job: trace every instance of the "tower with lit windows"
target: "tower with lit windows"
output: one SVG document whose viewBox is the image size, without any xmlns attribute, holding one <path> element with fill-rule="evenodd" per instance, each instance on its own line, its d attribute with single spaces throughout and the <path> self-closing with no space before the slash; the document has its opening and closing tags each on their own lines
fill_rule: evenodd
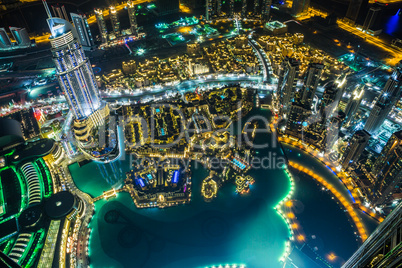
<svg viewBox="0 0 402 268">
<path fill-rule="evenodd" d="M 105 21 L 104 19 L 103 12 L 101 9 L 95 9 L 95 15 L 99 30 L 101 37 L 102 43 L 106 43 L 108 38 L 108 34 Z"/>
<path fill-rule="evenodd" d="M 279 97 L 279 103 L 283 112 L 286 113 L 289 111 L 290 106 L 293 101 L 294 96 L 298 78 L 300 62 L 293 58 L 286 57 L 283 61 L 280 66 L 279 77 L 277 88 L 277 93 Z"/>
<path fill-rule="evenodd" d="M 242 0 L 242 4 L 241 17 L 244 18 L 247 16 L 247 0 Z"/>
<path fill-rule="evenodd" d="M 268 22 L 270 17 L 271 6 L 272 4 L 272 0 L 263 0 L 262 11 L 262 19 L 264 22 Z"/>
<path fill-rule="evenodd" d="M 232 17 L 234 16 L 234 11 L 235 5 L 234 1 L 235 2 L 234 0 L 229 0 L 229 16 Z"/>
<path fill-rule="evenodd" d="M 357 112 L 363 98 L 364 92 L 364 87 L 359 86 L 353 91 L 352 95 L 348 101 L 345 110 L 345 117 L 346 115 L 345 121 L 345 125 L 352 121 L 356 113 Z"/>
<path fill-rule="evenodd" d="M 103 129 L 106 125 L 110 125 L 109 120 L 110 111 L 108 105 L 101 100 L 100 92 L 90 63 L 78 41 L 79 36 L 76 30 L 70 22 L 60 18 L 53 18 L 45 1 L 43 1 L 45 7 L 49 18 L 47 20 L 51 33 L 50 40 L 52 53 L 59 85 L 63 91 L 69 107 L 74 119 L 72 127 L 75 139 L 84 154 L 100 160 L 118 151 L 117 146 L 117 134 L 115 128 Z M 101 139 L 105 136 L 108 140 Z"/>
<path fill-rule="evenodd" d="M 91 31 L 87 21 L 87 19 L 85 15 L 76 14 L 74 13 L 70 13 L 71 18 L 79 37 L 79 40 L 81 45 L 84 49 L 91 49 L 95 46 Z"/>
<path fill-rule="evenodd" d="M 310 63 L 308 67 L 307 72 L 304 78 L 304 81 L 303 86 L 301 90 L 300 97 L 300 102 L 307 106 L 307 107 L 311 107 L 316 91 L 317 88 L 323 72 L 324 65 L 320 63 Z"/>
<path fill-rule="evenodd" d="M 368 118 L 364 127 L 365 130 L 373 134 L 377 133 L 383 123 L 392 109 L 397 103 L 401 99 L 402 89 L 402 61 L 396 68 L 394 72 L 387 81 L 378 99 L 370 113 Z"/>
<path fill-rule="evenodd" d="M 132 1 L 128 1 L 127 4 L 127 8 L 129 17 L 131 33 L 135 35 L 138 35 L 138 26 L 136 18 L 136 14 L 135 13 L 136 11 L 134 3 Z"/>
<path fill-rule="evenodd" d="M 366 146 L 371 136 L 367 131 L 363 130 L 359 130 L 354 133 L 343 155 L 341 163 L 343 169 L 345 169 L 349 167 L 349 165 L 358 161 Z"/>
<path fill-rule="evenodd" d="M 260 7 L 259 9 L 260 4 L 260 0 L 254 0 L 254 12 L 253 12 L 255 16 L 259 16 L 260 14 Z"/>
<path fill-rule="evenodd" d="M 116 37 L 120 35 L 120 23 L 119 21 L 117 12 L 115 7 L 114 6 L 110 6 L 109 10 L 113 33 L 114 33 Z"/>
</svg>

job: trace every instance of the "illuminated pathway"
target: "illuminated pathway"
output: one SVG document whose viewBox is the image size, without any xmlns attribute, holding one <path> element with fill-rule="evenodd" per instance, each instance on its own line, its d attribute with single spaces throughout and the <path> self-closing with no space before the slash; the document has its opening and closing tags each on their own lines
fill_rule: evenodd
<svg viewBox="0 0 402 268">
<path fill-rule="evenodd" d="M 339 192 L 336 190 L 334 186 L 326 181 L 323 177 L 319 176 L 316 174 L 311 170 L 296 163 L 292 161 L 289 161 L 289 165 L 294 168 L 298 170 L 307 174 L 313 178 L 323 186 L 329 190 L 339 201 L 345 208 L 355 224 L 358 230 L 360 236 L 363 242 L 367 239 L 368 235 L 367 234 L 364 226 L 354 209 L 352 203 Z"/>
</svg>

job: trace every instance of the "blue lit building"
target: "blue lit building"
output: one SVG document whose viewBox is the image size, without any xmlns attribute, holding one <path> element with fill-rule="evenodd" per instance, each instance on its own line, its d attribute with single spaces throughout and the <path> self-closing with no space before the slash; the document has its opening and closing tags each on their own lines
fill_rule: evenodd
<svg viewBox="0 0 402 268">
<path fill-rule="evenodd" d="M 81 46 L 78 42 L 79 37 L 75 28 L 67 21 L 63 19 L 51 17 L 47 19 L 51 32 L 50 42 L 52 48 L 53 60 L 56 66 L 58 81 L 66 97 L 69 106 L 74 115 L 75 119 L 81 120 L 86 118 L 100 108 L 101 104 L 101 99 L 98 87 L 89 60 L 85 55 Z"/>
<path fill-rule="evenodd" d="M 87 19 L 85 15 L 76 14 L 74 13 L 70 13 L 71 18 L 74 25 L 78 34 L 79 39 L 80 43 L 84 50 L 89 50 L 93 48 L 95 46 L 92 34 L 91 33 L 90 28 L 88 24 Z"/>
</svg>

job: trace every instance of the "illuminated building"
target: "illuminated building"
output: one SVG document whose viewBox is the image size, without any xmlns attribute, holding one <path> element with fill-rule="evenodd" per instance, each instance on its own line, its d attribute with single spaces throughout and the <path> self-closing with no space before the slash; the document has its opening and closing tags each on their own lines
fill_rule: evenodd
<svg viewBox="0 0 402 268">
<path fill-rule="evenodd" d="M 364 95 L 364 86 L 362 87 L 358 86 L 353 92 L 352 95 L 348 101 L 344 112 L 345 112 L 346 119 L 345 120 L 345 124 L 347 124 L 352 121 L 355 115 L 359 108 Z"/>
<path fill-rule="evenodd" d="M 344 88 L 344 85 L 346 81 L 345 77 L 343 81 L 339 80 L 334 81 L 336 82 L 331 82 L 325 87 L 323 95 L 321 99 L 320 108 L 319 106 L 320 114 L 323 120 L 325 120 L 331 118 L 333 114 L 338 107 L 338 105 L 342 97 Z"/>
<path fill-rule="evenodd" d="M 346 169 L 352 163 L 356 163 L 359 159 L 367 144 L 371 135 L 367 131 L 363 130 L 359 130 L 354 133 L 354 134 L 349 142 L 349 144 L 346 148 L 342 158 L 341 164 L 343 169 Z"/>
<path fill-rule="evenodd" d="M 345 17 L 351 24 L 355 24 L 359 18 L 361 13 L 362 13 L 367 5 L 368 1 L 369 0 L 351 0 L 349 4 L 347 12 Z"/>
<path fill-rule="evenodd" d="M 127 4 L 128 15 L 129 14 L 130 27 L 132 34 L 137 35 L 138 35 L 138 27 L 136 17 L 135 11 L 136 13 L 136 11 L 134 3 L 132 1 L 128 1 Z"/>
<path fill-rule="evenodd" d="M 330 123 L 329 123 L 325 133 L 325 137 L 323 146 L 327 151 L 332 149 L 332 148 L 338 139 L 339 137 L 339 132 L 345 119 L 345 115 L 343 112 L 339 112 L 337 116 L 331 118 Z"/>
<path fill-rule="evenodd" d="M 256 16 L 260 15 L 260 10 L 259 6 L 260 4 L 260 0 L 254 0 L 254 15 Z"/>
<path fill-rule="evenodd" d="M 304 82 L 300 95 L 300 102 L 306 106 L 307 107 L 311 107 L 313 99 L 315 95 L 317 87 L 323 72 L 324 65 L 320 63 L 310 63 L 306 74 L 304 78 Z"/>
<path fill-rule="evenodd" d="M 229 16 L 232 17 L 234 16 L 234 0 L 229 0 Z"/>
<path fill-rule="evenodd" d="M 395 268 L 400 267 L 400 259 L 402 255 L 402 239 L 401 235 L 402 231 L 402 201 L 385 219 L 368 238 L 352 256 L 341 268 L 353 268 L 376 267 L 380 267 Z"/>
<path fill-rule="evenodd" d="M 375 194 L 374 201 L 373 199 L 375 205 L 381 205 L 388 201 L 391 198 L 394 191 L 400 188 L 402 179 L 402 130 L 393 134 L 382 151 L 380 155 L 375 162 L 373 167 L 372 174 L 375 179 L 374 190 Z"/>
<path fill-rule="evenodd" d="M 65 95 L 69 107 L 74 117 L 73 128 L 75 139 L 84 153 L 95 158 L 100 159 L 113 152 L 116 147 L 117 140 L 115 130 L 109 122 L 109 129 L 104 129 L 99 134 L 99 128 L 103 127 L 108 122 L 109 116 L 109 110 L 108 105 L 102 103 L 100 94 L 94 74 L 90 63 L 78 41 L 78 34 L 72 24 L 65 20 L 58 18 L 52 18 L 46 2 L 43 2 L 49 17 L 47 20 L 51 33 L 50 41 L 53 58 L 56 68 L 56 73 L 59 84 Z M 100 143 L 104 142 L 102 134 L 107 136 L 109 142 L 108 147 Z"/>
<path fill-rule="evenodd" d="M 268 22 L 270 17 L 271 6 L 272 4 L 272 0 L 263 0 L 262 7 L 262 19 L 264 22 Z"/>
<path fill-rule="evenodd" d="M 122 62 L 122 69 L 123 73 L 127 75 L 130 74 L 134 74 L 134 73 L 136 70 L 136 62 L 133 60 L 131 60 L 127 62 Z"/>
<path fill-rule="evenodd" d="M 10 26 L 10 31 L 13 37 L 16 41 L 16 44 L 20 47 L 28 47 L 31 45 L 31 41 L 28 34 L 27 30 L 25 28 L 11 27 Z"/>
<path fill-rule="evenodd" d="M 106 26 L 103 15 L 103 11 L 100 9 L 95 9 L 95 13 L 97 24 L 98 24 L 99 30 L 101 37 L 102 43 L 106 43 L 107 41 L 107 37 L 108 35 Z"/>
<path fill-rule="evenodd" d="M 11 48 L 12 45 L 10 40 L 5 29 L 4 28 L 0 28 L 0 49 L 6 49 Z"/>
<path fill-rule="evenodd" d="M 374 33 L 377 33 L 373 35 L 378 35 L 381 31 L 381 29 L 378 29 L 377 23 L 378 24 L 379 23 L 381 15 L 381 8 L 377 7 L 371 7 L 368 12 L 363 25 L 363 30 L 366 31 L 370 31 Z"/>
<path fill-rule="evenodd" d="M 114 6 L 110 6 L 109 10 L 113 33 L 114 33 L 116 37 L 120 35 L 120 23 L 119 21 L 117 12 L 115 7 Z"/>
<path fill-rule="evenodd" d="M 285 57 L 280 67 L 278 84 L 277 89 L 277 93 L 279 96 L 279 101 L 283 111 L 287 112 L 294 97 L 299 71 L 300 62 L 293 58 Z"/>
<path fill-rule="evenodd" d="M 309 8 L 310 2 L 310 0 L 293 0 L 292 9 L 292 15 L 297 16 L 298 16 L 304 13 L 307 13 Z"/>
<path fill-rule="evenodd" d="M 222 0 L 216 0 L 216 15 L 219 16 L 221 15 L 222 7 Z"/>
<path fill-rule="evenodd" d="M 242 3 L 241 16 L 243 18 L 247 16 L 247 0 L 242 0 Z"/>
<path fill-rule="evenodd" d="M 286 134 L 290 134 L 294 136 L 299 136 L 297 135 L 302 134 L 303 128 L 308 126 L 307 119 L 311 114 L 311 109 L 306 107 L 303 105 L 296 102 L 292 102 L 294 103 L 291 103 L 290 108 L 289 115 L 287 120 L 285 132 Z"/>
<path fill-rule="evenodd" d="M 212 17 L 214 13 L 214 8 L 213 3 L 214 5 L 214 0 L 206 0 L 206 19 L 207 21 L 211 20 Z"/>
<path fill-rule="evenodd" d="M 402 91 L 402 67 L 400 62 L 395 71 L 387 81 L 383 89 L 381 94 L 378 99 L 370 113 L 370 114 L 364 127 L 365 130 L 373 134 L 378 131 L 392 109 L 400 99 Z"/>
<path fill-rule="evenodd" d="M 52 6 L 53 12 L 55 15 L 55 17 L 58 17 L 67 21 L 69 21 L 67 13 L 63 4 L 61 7 L 57 5 L 58 6 Z"/>
<path fill-rule="evenodd" d="M 92 49 L 95 46 L 93 38 L 87 20 L 86 16 L 73 13 L 70 13 L 71 18 L 74 25 L 77 31 L 79 38 L 80 43 L 84 50 L 88 49 Z"/>
</svg>

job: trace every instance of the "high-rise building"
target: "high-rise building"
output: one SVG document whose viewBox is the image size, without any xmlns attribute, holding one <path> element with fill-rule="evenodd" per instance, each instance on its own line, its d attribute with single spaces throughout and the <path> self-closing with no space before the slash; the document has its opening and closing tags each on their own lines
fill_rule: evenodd
<svg viewBox="0 0 402 268">
<path fill-rule="evenodd" d="M 325 132 L 325 138 L 323 141 L 323 146 L 322 146 L 326 151 L 330 151 L 338 139 L 339 137 L 339 133 L 345 119 L 345 113 L 341 112 L 340 111 L 337 115 L 331 118 L 327 128 Z"/>
<path fill-rule="evenodd" d="M 135 35 L 138 35 L 138 27 L 136 17 L 136 13 L 135 15 L 136 9 L 134 4 L 132 1 L 128 1 L 127 4 L 127 8 L 129 17 L 131 33 Z"/>
<path fill-rule="evenodd" d="M 268 22 L 270 18 L 270 14 L 271 10 L 272 0 L 263 0 L 262 3 L 262 19 L 264 22 Z"/>
<path fill-rule="evenodd" d="M 350 23 L 355 24 L 359 19 L 362 13 L 366 7 L 368 3 L 368 0 L 350 0 L 350 1 L 347 12 L 345 17 Z"/>
<path fill-rule="evenodd" d="M 0 49 L 6 49 L 11 48 L 12 44 L 5 29 L 4 28 L 0 28 Z"/>
<path fill-rule="evenodd" d="M 290 105 L 293 100 L 298 79 L 300 62 L 293 58 L 286 57 L 281 64 L 279 72 L 279 78 L 277 88 L 277 93 L 279 97 L 279 103 L 281 107 L 281 110 L 285 112 L 289 111 Z"/>
<path fill-rule="evenodd" d="M 235 5 L 234 1 L 235 2 L 234 0 L 229 0 L 229 16 L 232 17 L 234 16 Z"/>
<path fill-rule="evenodd" d="M 73 130 L 75 139 L 83 153 L 90 157 L 110 161 L 109 156 L 117 152 L 118 154 L 117 141 L 118 140 L 116 130 L 109 120 L 110 111 L 108 105 L 102 101 L 95 77 L 90 63 L 78 41 L 79 37 L 77 31 L 70 22 L 60 18 L 53 18 L 45 1 L 42 0 L 49 18 L 47 20 L 51 32 L 50 41 L 53 58 L 56 68 L 56 74 L 60 86 L 63 91 L 69 107 L 74 117 L 73 126 Z M 109 129 L 100 129 L 107 124 L 109 125 Z"/>
<path fill-rule="evenodd" d="M 242 4 L 241 17 L 244 18 L 247 16 L 247 0 L 242 0 Z"/>
<path fill-rule="evenodd" d="M 63 4 L 61 7 L 58 5 L 55 6 L 52 6 L 53 12 L 56 18 L 57 17 L 58 17 L 67 21 L 69 21 L 67 13 Z"/>
<path fill-rule="evenodd" d="M 300 102 L 306 106 L 307 107 L 311 107 L 316 91 L 317 88 L 323 72 L 324 65 L 320 63 L 310 63 L 305 76 L 303 86 L 301 90 L 300 97 Z"/>
<path fill-rule="evenodd" d="M 253 9 L 254 16 L 259 16 L 261 13 L 259 6 L 260 6 L 260 0 L 254 0 L 254 11 Z"/>
<path fill-rule="evenodd" d="M 394 73 L 390 77 L 387 81 L 383 89 L 381 94 L 378 99 L 370 113 L 364 128 L 367 131 L 374 134 L 378 131 L 392 109 L 397 103 L 401 99 L 402 89 L 402 70 L 400 62 Z"/>
<path fill-rule="evenodd" d="M 108 34 L 105 21 L 104 19 L 103 12 L 101 9 L 95 9 L 95 13 L 96 19 L 98 26 L 102 42 L 102 43 L 106 43 L 107 42 Z"/>
<path fill-rule="evenodd" d="M 31 41 L 29 37 L 29 35 L 26 29 L 24 28 L 11 27 L 9 28 L 12 35 L 16 41 L 16 44 L 20 47 L 27 47 L 31 46 Z"/>
<path fill-rule="evenodd" d="M 325 87 L 324 92 L 322 96 L 320 104 L 319 109 L 320 114 L 323 120 L 331 118 L 333 114 L 337 109 L 340 101 L 343 95 L 346 81 L 346 76 L 343 75 L 334 82 L 331 82 Z"/>
<path fill-rule="evenodd" d="M 170 14 L 179 12 L 180 8 L 179 4 L 179 0 L 156 0 L 156 4 L 159 12 L 158 13 L 160 16 Z"/>
<path fill-rule="evenodd" d="M 376 30 L 378 24 L 380 21 L 381 10 L 382 11 L 380 7 L 371 7 L 368 12 L 363 25 L 363 30 L 366 31 L 371 30 Z M 374 29 L 373 28 L 374 26 Z"/>
<path fill-rule="evenodd" d="M 206 0 L 206 19 L 207 21 L 211 20 L 214 13 L 214 0 Z"/>
<path fill-rule="evenodd" d="M 311 109 L 302 105 L 302 104 L 296 102 L 292 102 L 290 106 L 289 110 L 289 115 L 286 124 L 285 133 L 290 135 L 297 136 L 301 133 L 302 133 L 303 128 L 308 126 L 308 124 L 307 120 L 311 114 Z"/>
<path fill-rule="evenodd" d="M 393 191 L 401 187 L 402 179 L 402 131 L 398 131 L 392 135 L 383 149 L 380 155 L 375 162 L 373 167 L 372 174 L 374 178 L 375 182 L 374 187 L 374 193 L 375 195 L 373 199 L 375 205 L 381 205 L 390 200 L 392 196 Z"/>
<path fill-rule="evenodd" d="M 110 18 L 112 26 L 113 33 L 114 33 L 116 37 L 120 35 L 120 23 L 119 21 L 117 12 L 115 7 L 114 6 L 110 6 L 109 8 Z"/>
<path fill-rule="evenodd" d="M 381 95 L 375 104 L 369 115 L 364 127 L 365 130 L 373 134 L 376 134 L 387 117 L 392 107 L 389 99 L 386 95 L 382 94 Z"/>
<path fill-rule="evenodd" d="M 400 267 L 402 252 L 402 201 L 385 219 L 375 230 L 363 244 L 341 268 L 359 268 L 374 267 L 379 268 L 383 267 L 390 268 L 395 268 Z"/>
<path fill-rule="evenodd" d="M 74 13 L 70 13 L 71 18 L 74 25 L 77 31 L 79 38 L 80 43 L 84 50 L 89 50 L 93 48 L 95 46 L 91 31 L 85 15 L 84 14 L 82 15 Z"/>
<path fill-rule="evenodd" d="M 345 114 L 346 118 L 345 121 L 345 125 L 352 121 L 355 115 L 359 108 L 364 95 L 364 86 L 359 86 L 353 91 L 352 95 L 348 101 L 345 110 Z"/>
<path fill-rule="evenodd" d="M 222 0 L 216 0 L 215 5 L 216 3 L 216 15 L 219 16 L 221 15 L 222 9 Z"/>
<path fill-rule="evenodd" d="M 308 12 L 310 4 L 310 0 L 293 0 L 292 7 L 292 15 L 297 16 Z"/>
<path fill-rule="evenodd" d="M 367 131 L 363 130 L 359 130 L 354 133 L 354 134 L 349 142 L 349 144 L 346 148 L 342 158 L 341 164 L 343 169 L 346 169 L 351 163 L 356 162 L 358 161 L 368 142 L 371 136 Z"/>
</svg>

